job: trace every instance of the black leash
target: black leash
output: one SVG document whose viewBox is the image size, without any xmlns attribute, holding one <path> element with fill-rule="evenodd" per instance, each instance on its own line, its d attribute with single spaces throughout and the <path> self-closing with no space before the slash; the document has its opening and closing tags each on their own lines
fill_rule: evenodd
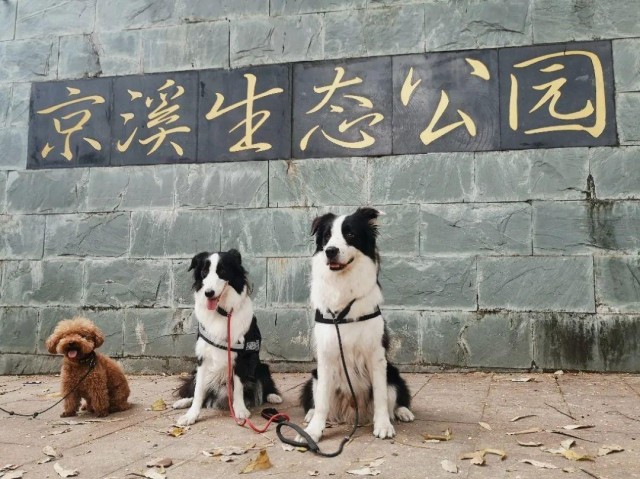
<svg viewBox="0 0 640 479">
<path fill-rule="evenodd" d="M 93 353 L 89 362 L 89 368 L 82 378 L 78 382 L 71 391 L 51 406 L 41 411 L 35 412 L 31 414 L 25 414 L 7 410 L 1 407 L 0 406 L 0 411 L 7 413 L 11 416 L 15 416 L 35 418 L 44 413 L 47 412 L 60 403 L 64 400 L 75 391 L 89 374 L 96 366 L 97 360 L 95 353 Z"/>
<path fill-rule="evenodd" d="M 278 437 L 282 442 L 291 446 L 305 448 L 322 457 L 326 457 L 331 458 L 340 455 L 343 451 L 345 445 L 351 440 L 357 429 L 359 421 L 359 413 L 357 399 L 349 375 L 343 350 L 339 326 L 350 311 L 351 307 L 356 300 L 354 299 L 348 304 L 346 308 L 337 315 L 331 313 L 334 317 L 333 323 L 336 329 L 342 365 L 351 394 L 355 410 L 355 420 L 351 431 L 348 436 L 345 436 L 342 440 L 336 451 L 329 453 L 323 452 L 315 441 L 299 426 L 293 423 L 286 421 L 280 421 L 276 428 L 276 433 Z M 286 426 L 291 428 L 295 431 L 307 441 L 306 443 L 287 439 L 281 432 L 281 428 Z"/>
</svg>

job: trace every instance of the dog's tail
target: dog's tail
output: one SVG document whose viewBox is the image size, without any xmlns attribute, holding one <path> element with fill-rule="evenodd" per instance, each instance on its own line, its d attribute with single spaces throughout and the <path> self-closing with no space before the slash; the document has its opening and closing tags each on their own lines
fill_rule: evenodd
<svg viewBox="0 0 640 479">
<path fill-rule="evenodd" d="M 191 398 L 194 396 L 195 388 L 195 371 L 189 376 L 181 379 L 182 383 L 174 392 L 175 395 L 181 398 Z"/>
</svg>

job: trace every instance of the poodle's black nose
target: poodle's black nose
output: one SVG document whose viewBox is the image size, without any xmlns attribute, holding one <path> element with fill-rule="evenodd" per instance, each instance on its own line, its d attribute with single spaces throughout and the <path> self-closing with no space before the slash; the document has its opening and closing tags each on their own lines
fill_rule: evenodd
<svg viewBox="0 0 640 479">
<path fill-rule="evenodd" d="M 337 247 L 328 247 L 327 249 L 326 247 L 325 253 L 328 259 L 330 260 L 334 259 L 338 256 L 339 250 Z"/>
<path fill-rule="evenodd" d="M 205 296 L 210 299 L 214 298 L 215 296 L 215 291 L 213 290 L 206 290 L 205 292 Z"/>
<path fill-rule="evenodd" d="M 78 345 L 76 344 L 78 343 L 73 342 L 71 343 L 69 343 L 69 349 L 76 349 Z"/>
</svg>

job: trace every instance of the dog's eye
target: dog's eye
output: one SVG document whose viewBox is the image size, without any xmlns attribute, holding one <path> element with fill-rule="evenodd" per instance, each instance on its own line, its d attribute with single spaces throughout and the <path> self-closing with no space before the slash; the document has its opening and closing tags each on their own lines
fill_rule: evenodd
<svg viewBox="0 0 640 479">
<path fill-rule="evenodd" d="M 327 242 L 330 240 L 331 236 L 331 232 L 329 231 L 328 231 L 324 233 L 323 238 L 324 241 Z"/>
<path fill-rule="evenodd" d="M 208 271 L 209 273 L 208 269 L 202 269 L 201 272 L 201 278 L 204 279 L 208 276 Z"/>
<path fill-rule="evenodd" d="M 346 240 L 352 240 L 355 236 L 352 232 L 348 232 L 344 234 Z"/>
</svg>

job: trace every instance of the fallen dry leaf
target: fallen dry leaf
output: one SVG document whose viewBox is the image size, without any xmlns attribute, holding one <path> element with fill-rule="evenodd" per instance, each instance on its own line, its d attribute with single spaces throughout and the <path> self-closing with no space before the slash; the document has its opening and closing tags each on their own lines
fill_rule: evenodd
<svg viewBox="0 0 640 479">
<path fill-rule="evenodd" d="M 27 471 L 21 470 L 11 470 L 7 472 L 2 476 L 2 479 L 21 479 L 25 473 Z"/>
<path fill-rule="evenodd" d="M 564 371 L 562 370 L 558 370 L 558 371 L 553 372 L 554 376 L 559 376 L 564 374 Z"/>
<path fill-rule="evenodd" d="M 54 469 L 59 476 L 63 478 L 71 477 L 76 476 L 80 473 L 78 470 L 71 469 L 67 470 L 62 466 L 57 461 L 54 465 Z"/>
<path fill-rule="evenodd" d="M 172 459 L 168 458 L 157 458 L 157 459 L 147 462 L 146 465 L 148 467 L 160 467 L 167 468 L 173 465 Z"/>
<path fill-rule="evenodd" d="M 54 458 L 48 456 L 44 458 L 37 461 L 37 464 L 44 464 L 52 461 L 53 459 Z M 1 475 L 0 477 L 2 477 Z"/>
<path fill-rule="evenodd" d="M 42 384 L 42 381 L 27 381 L 22 384 L 24 385 L 33 385 Z"/>
<path fill-rule="evenodd" d="M 51 435 L 58 435 L 66 433 L 71 431 L 73 429 L 69 428 L 64 428 L 66 429 L 57 430 L 50 433 L 48 434 Z"/>
<path fill-rule="evenodd" d="M 578 453 L 573 450 L 562 450 L 564 451 L 560 454 L 562 455 L 566 458 L 570 460 L 579 461 L 594 461 L 594 458 L 588 455 L 583 455 Z"/>
<path fill-rule="evenodd" d="M 531 429 L 522 430 L 514 432 L 508 432 L 505 434 L 510 435 L 520 435 L 543 432 L 542 431 L 542 429 L 538 428 L 529 428 Z"/>
<path fill-rule="evenodd" d="M 167 430 L 167 435 L 174 437 L 179 437 L 183 435 L 186 431 L 187 429 L 183 427 L 177 426 L 173 426 L 168 432 Z"/>
<path fill-rule="evenodd" d="M 369 463 L 368 466 L 369 467 L 373 468 L 378 467 L 384 463 L 386 459 L 382 458 L 377 458 Z"/>
<path fill-rule="evenodd" d="M 492 429 L 490 425 L 488 423 L 484 422 L 479 422 L 478 424 L 485 429 L 491 431 Z"/>
<path fill-rule="evenodd" d="M 488 449 L 479 450 L 472 452 L 463 454 L 460 458 L 461 460 L 470 459 L 472 465 L 484 465 L 485 459 L 486 454 L 494 454 L 500 456 L 503 461 L 506 457 L 506 453 L 501 450 L 486 448 Z"/>
<path fill-rule="evenodd" d="M 382 473 L 380 472 L 382 471 L 372 468 L 368 467 L 364 467 L 364 468 L 345 471 L 349 474 L 361 476 L 376 476 Z"/>
<path fill-rule="evenodd" d="M 21 479 L 25 473 L 27 471 L 21 470 L 11 470 L 7 472 L 2 476 L 2 479 Z"/>
<path fill-rule="evenodd" d="M 313 470 L 315 471 L 307 471 L 307 474 L 310 476 L 317 476 L 319 475 L 319 471 L 317 470 Z"/>
<path fill-rule="evenodd" d="M 151 410 L 154 411 L 163 411 L 167 409 L 167 406 L 165 402 L 162 398 L 160 398 L 153 402 L 151 406 Z"/>
<path fill-rule="evenodd" d="M 537 447 L 542 446 L 542 443 L 538 442 L 522 442 L 518 440 L 517 443 L 522 446 L 527 447 Z"/>
<path fill-rule="evenodd" d="M 241 474 L 250 473 L 256 471 L 270 469 L 272 465 L 269 459 L 266 449 L 259 450 L 258 456 L 245 467 L 240 473 Z"/>
<path fill-rule="evenodd" d="M 583 429 L 592 428 L 596 426 L 594 425 L 567 425 L 562 427 L 562 429 L 568 430 L 572 430 Z"/>
<path fill-rule="evenodd" d="M 155 469 L 153 469 L 145 471 L 144 477 L 148 479 L 166 479 L 166 474 L 164 470 L 159 471 Z"/>
<path fill-rule="evenodd" d="M 519 377 L 521 378 L 517 378 L 511 379 L 511 382 L 534 382 L 534 378 L 532 377 Z"/>
<path fill-rule="evenodd" d="M 232 446 L 227 447 L 215 448 L 210 452 L 211 457 L 225 456 L 242 455 L 247 453 L 249 449 L 245 448 Z"/>
<path fill-rule="evenodd" d="M 611 453 L 620 452 L 624 451 L 624 450 L 621 446 L 615 445 L 604 445 L 598 449 L 598 456 L 603 456 L 607 455 Z"/>
<path fill-rule="evenodd" d="M 423 437 L 426 442 L 433 442 L 450 441 L 452 438 L 452 432 L 449 427 L 444 431 L 444 435 L 433 435 L 426 433 L 422 434 Z"/>
<path fill-rule="evenodd" d="M 1 468 L 0 467 L 0 472 L 8 471 L 9 470 L 13 470 L 17 469 L 18 466 L 14 464 L 6 464 L 6 465 Z"/>
<path fill-rule="evenodd" d="M 52 447 L 52 446 L 48 445 L 43 448 L 43 453 L 48 456 L 54 458 L 59 456 L 58 452 Z"/>
<path fill-rule="evenodd" d="M 538 415 L 532 414 L 528 414 L 530 415 L 525 415 L 517 416 L 511 419 L 510 422 L 515 422 L 519 420 L 531 417 L 535 417 Z"/>
<path fill-rule="evenodd" d="M 220 456 L 220 461 L 225 463 L 232 462 L 233 462 L 234 459 L 233 456 Z"/>
<path fill-rule="evenodd" d="M 296 448 L 293 446 L 288 444 L 282 443 L 281 446 L 284 451 L 287 452 L 295 451 Z"/>
<path fill-rule="evenodd" d="M 555 465 L 529 459 L 523 459 L 518 462 L 529 464 L 532 465 L 536 467 L 548 469 L 558 469 Z"/>
<path fill-rule="evenodd" d="M 572 467 L 566 467 L 561 469 L 563 470 L 562 471 L 566 473 L 575 473 L 576 471 L 576 469 Z"/>
<path fill-rule="evenodd" d="M 568 439 L 561 442 L 561 446 L 565 449 L 570 449 L 574 444 L 575 446 L 575 440 L 573 439 Z"/>
<path fill-rule="evenodd" d="M 456 464 L 449 460 L 442 460 L 441 462 L 441 466 L 444 470 L 448 472 L 457 474 L 458 472 L 458 468 Z"/>
</svg>

